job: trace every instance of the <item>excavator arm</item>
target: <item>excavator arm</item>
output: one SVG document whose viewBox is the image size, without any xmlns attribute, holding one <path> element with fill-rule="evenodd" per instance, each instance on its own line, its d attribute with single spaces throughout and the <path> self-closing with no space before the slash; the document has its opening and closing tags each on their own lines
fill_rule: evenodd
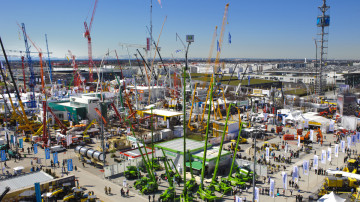
<svg viewBox="0 0 360 202">
<path fill-rule="evenodd" d="M 99 109 L 98 108 L 94 108 L 100 118 L 102 118 L 103 121 L 105 125 L 107 125 L 107 121 L 106 120 L 102 115 Z"/>
<path fill-rule="evenodd" d="M 47 106 L 47 110 L 51 113 L 55 120 L 57 124 L 58 124 L 61 129 L 61 134 L 66 135 L 67 130 L 67 126 L 66 128 L 63 124 L 58 118 L 49 106 Z"/>
</svg>

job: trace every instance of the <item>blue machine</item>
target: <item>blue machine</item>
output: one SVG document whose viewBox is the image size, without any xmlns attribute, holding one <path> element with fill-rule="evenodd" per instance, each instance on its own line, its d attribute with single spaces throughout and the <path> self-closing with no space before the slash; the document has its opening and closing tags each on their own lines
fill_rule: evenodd
<svg viewBox="0 0 360 202">
<path fill-rule="evenodd" d="M 30 96 L 30 103 L 29 107 L 32 108 L 36 108 L 35 91 L 36 82 L 35 79 L 33 67 L 33 63 L 30 54 L 30 47 L 27 40 L 27 36 L 25 28 L 25 24 L 23 22 L 22 25 L 22 29 L 25 43 L 26 53 L 26 57 L 28 61 L 28 64 L 30 72 L 29 86 L 31 90 L 32 94 Z"/>
</svg>

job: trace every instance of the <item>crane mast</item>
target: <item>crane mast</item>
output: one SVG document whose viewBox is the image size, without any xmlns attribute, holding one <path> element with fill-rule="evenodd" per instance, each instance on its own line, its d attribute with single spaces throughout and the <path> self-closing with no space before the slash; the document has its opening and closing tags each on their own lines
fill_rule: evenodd
<svg viewBox="0 0 360 202">
<path fill-rule="evenodd" d="M 36 107 L 35 92 L 35 88 L 36 84 L 35 77 L 34 73 L 33 64 L 30 54 L 30 47 L 28 43 L 26 32 L 25 25 L 26 24 L 22 23 L 22 30 L 24 38 L 25 45 L 26 51 L 26 57 L 28 61 L 29 71 L 30 69 L 29 87 L 31 92 L 30 97 L 30 103 L 29 107 L 31 108 L 35 108 Z"/>
<path fill-rule="evenodd" d="M 94 15 L 96 10 L 98 0 L 95 0 L 94 8 L 93 11 L 92 16 L 91 18 L 89 28 L 86 21 L 84 23 L 85 30 L 84 37 L 88 39 L 88 48 L 89 66 L 89 81 L 92 82 L 93 82 L 93 68 L 92 51 L 92 47 L 91 38 L 90 34 L 93 20 L 94 19 Z"/>
</svg>

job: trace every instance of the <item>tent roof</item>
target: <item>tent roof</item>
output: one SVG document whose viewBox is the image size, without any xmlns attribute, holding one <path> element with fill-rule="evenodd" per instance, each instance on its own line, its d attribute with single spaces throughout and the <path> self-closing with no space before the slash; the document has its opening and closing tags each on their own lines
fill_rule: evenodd
<svg viewBox="0 0 360 202">
<path fill-rule="evenodd" d="M 327 194 L 322 197 L 317 201 L 320 202 L 343 202 L 347 200 L 345 199 L 344 199 L 334 194 L 334 192 L 329 193 L 331 194 Z"/>
</svg>

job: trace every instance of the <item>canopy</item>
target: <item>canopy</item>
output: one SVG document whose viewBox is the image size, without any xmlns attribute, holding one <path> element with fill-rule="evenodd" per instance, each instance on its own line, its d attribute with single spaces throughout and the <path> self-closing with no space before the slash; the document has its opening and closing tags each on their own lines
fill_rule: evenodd
<svg viewBox="0 0 360 202">
<path fill-rule="evenodd" d="M 344 199 L 334 194 L 334 192 L 329 193 L 331 194 L 327 194 L 322 197 L 317 201 L 320 202 L 343 202 L 347 200 L 345 199 Z"/>
</svg>

